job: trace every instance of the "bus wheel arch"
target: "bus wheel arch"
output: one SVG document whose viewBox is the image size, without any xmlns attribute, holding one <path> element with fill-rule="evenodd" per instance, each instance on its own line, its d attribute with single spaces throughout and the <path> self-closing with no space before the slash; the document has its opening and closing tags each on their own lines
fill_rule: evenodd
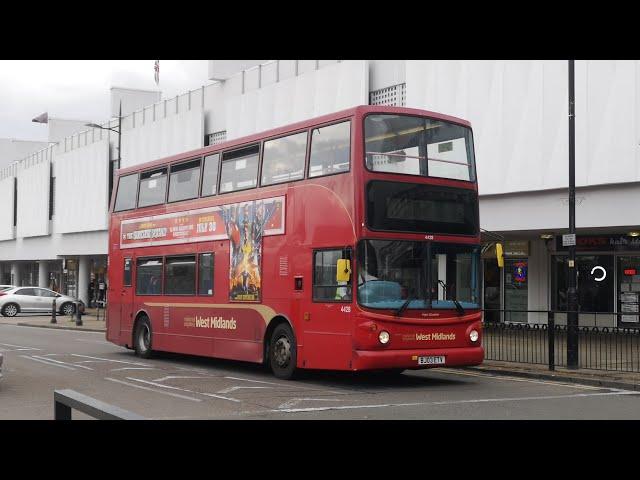
<svg viewBox="0 0 640 480">
<path fill-rule="evenodd" d="M 150 320 L 148 315 L 144 310 L 137 313 L 132 330 L 132 346 L 136 354 L 142 358 L 150 358 L 152 353 L 152 329 Z"/>
</svg>

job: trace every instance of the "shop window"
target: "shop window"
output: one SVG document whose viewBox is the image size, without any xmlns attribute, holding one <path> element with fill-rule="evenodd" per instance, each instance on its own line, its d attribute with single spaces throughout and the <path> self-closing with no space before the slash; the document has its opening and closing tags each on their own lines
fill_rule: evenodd
<svg viewBox="0 0 640 480">
<path fill-rule="evenodd" d="M 576 260 L 578 306 L 580 312 L 591 312 L 598 313 L 614 311 L 614 284 L 613 255 L 577 255 Z M 554 292 L 552 307 L 558 310 L 567 310 L 567 282 L 569 270 L 566 256 L 555 256 L 553 263 L 553 277 L 552 288 Z"/>
<path fill-rule="evenodd" d="M 261 185 L 269 185 L 298 180 L 303 178 L 307 143 L 307 131 L 264 142 L 264 147 Z"/>
<path fill-rule="evenodd" d="M 334 250 L 324 250 L 314 252 L 313 298 L 314 301 L 328 302 L 343 301 L 350 302 L 352 295 L 352 283 L 351 279 L 347 282 L 337 282 L 337 263 L 339 259 L 345 259 L 352 260 L 351 249 L 336 249 Z"/>
<path fill-rule="evenodd" d="M 136 295 L 157 295 L 161 294 L 162 290 L 161 282 L 163 269 L 162 270 L 163 260 L 160 256 L 156 258 L 143 258 L 137 260 L 136 287 Z"/>
<path fill-rule="evenodd" d="M 167 257 L 165 265 L 164 293 L 168 295 L 195 295 L 195 256 Z"/>
<path fill-rule="evenodd" d="M 314 177 L 345 172 L 349 170 L 350 164 L 350 129 L 351 123 L 349 121 L 318 128 L 312 129 L 309 173 L 309 177 Z"/>
<path fill-rule="evenodd" d="M 198 266 L 199 270 L 198 277 L 198 295 L 213 295 L 213 284 L 214 279 L 213 275 L 214 269 L 214 253 L 204 253 L 199 255 L 199 262 Z"/>
<path fill-rule="evenodd" d="M 528 298 L 528 259 L 505 259 L 504 268 L 505 279 L 504 284 L 505 322 L 527 322 Z"/>
<path fill-rule="evenodd" d="M 640 326 L 639 304 L 640 290 L 640 256 L 620 256 L 618 259 L 618 293 L 617 310 L 621 314 L 617 317 L 622 326 Z"/>
</svg>

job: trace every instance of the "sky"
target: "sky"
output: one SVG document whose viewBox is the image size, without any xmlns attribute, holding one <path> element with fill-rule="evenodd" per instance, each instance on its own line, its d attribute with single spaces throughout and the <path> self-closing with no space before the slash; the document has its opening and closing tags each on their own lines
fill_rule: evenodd
<svg viewBox="0 0 640 480">
<path fill-rule="evenodd" d="M 160 60 L 160 81 L 157 87 L 154 80 L 154 60 L 0 60 L 0 138 L 12 138 L 24 140 L 47 141 L 47 125 L 31 122 L 33 118 L 45 112 L 53 117 L 102 123 L 110 117 L 110 87 L 121 87 L 154 90 L 158 88 L 162 91 L 162 98 L 169 98 L 211 83 L 208 79 L 208 60 Z"/>
</svg>

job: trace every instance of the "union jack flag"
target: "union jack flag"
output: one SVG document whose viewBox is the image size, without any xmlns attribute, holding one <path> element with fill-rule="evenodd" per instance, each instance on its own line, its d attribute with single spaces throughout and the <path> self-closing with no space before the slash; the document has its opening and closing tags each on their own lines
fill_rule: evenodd
<svg viewBox="0 0 640 480">
<path fill-rule="evenodd" d="M 157 60 L 155 61 L 154 70 L 154 77 L 156 85 L 160 84 L 159 83 L 159 60 Z"/>
</svg>

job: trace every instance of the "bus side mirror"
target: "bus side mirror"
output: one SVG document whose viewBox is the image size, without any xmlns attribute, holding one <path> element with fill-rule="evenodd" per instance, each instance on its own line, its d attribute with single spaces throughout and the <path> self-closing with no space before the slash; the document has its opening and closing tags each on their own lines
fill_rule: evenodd
<svg viewBox="0 0 640 480">
<path fill-rule="evenodd" d="M 337 263 L 337 267 L 336 278 L 337 282 L 349 282 L 350 278 L 351 271 L 350 260 L 346 259 L 338 259 Z"/>
<path fill-rule="evenodd" d="M 504 266 L 504 260 L 503 247 L 501 243 L 496 243 L 495 247 L 496 249 L 496 253 L 497 263 L 499 268 L 503 268 Z"/>
</svg>

